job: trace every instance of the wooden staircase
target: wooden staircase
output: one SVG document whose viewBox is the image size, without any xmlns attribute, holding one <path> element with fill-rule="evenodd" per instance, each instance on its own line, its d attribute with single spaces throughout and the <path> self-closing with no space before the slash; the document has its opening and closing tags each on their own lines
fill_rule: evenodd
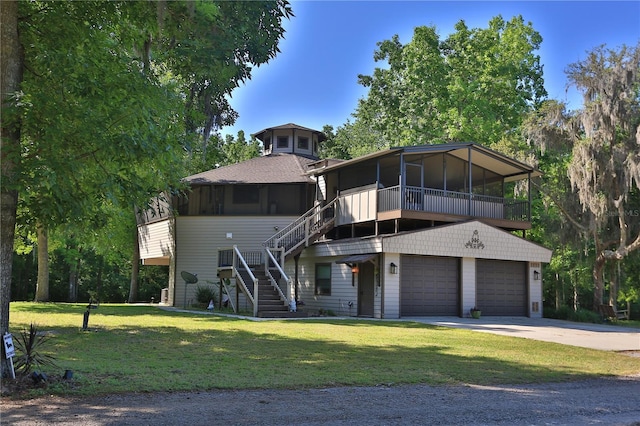
<svg viewBox="0 0 640 426">
<path fill-rule="evenodd" d="M 320 238 L 333 228 L 335 221 L 335 211 L 337 198 L 323 206 L 316 205 L 288 226 L 278 232 L 264 242 L 262 251 L 240 252 L 236 246 L 231 250 L 219 251 L 218 268 L 232 266 L 233 276 L 237 276 L 238 287 L 249 299 L 253 303 L 255 316 L 265 318 L 277 318 L 306 317 L 307 313 L 302 311 L 290 312 L 288 298 L 290 294 L 292 280 L 285 275 L 283 268 L 285 261 L 298 254 L 306 247 Z M 282 290 L 278 287 L 283 278 L 287 283 L 287 289 Z M 274 268 L 278 270 L 278 279 L 271 272 Z M 262 261 L 247 262 L 250 257 L 255 260 L 261 257 Z M 269 273 L 271 277 L 265 272 L 265 265 L 269 265 Z M 258 263 L 263 265 L 254 266 Z"/>
<path fill-rule="evenodd" d="M 263 246 L 274 251 L 281 251 L 283 254 L 282 265 L 287 260 L 298 254 L 308 246 L 323 236 L 335 226 L 335 207 L 337 202 L 337 198 L 323 206 L 316 205 L 289 225 L 275 234 L 262 244 Z"/>
<path fill-rule="evenodd" d="M 272 285 L 269 279 L 264 272 L 253 270 L 254 275 L 258 280 L 258 311 L 257 316 L 263 318 L 291 318 L 306 317 L 308 316 L 306 312 L 290 312 L 289 309 L 288 302 L 282 299 L 279 293 Z"/>
</svg>

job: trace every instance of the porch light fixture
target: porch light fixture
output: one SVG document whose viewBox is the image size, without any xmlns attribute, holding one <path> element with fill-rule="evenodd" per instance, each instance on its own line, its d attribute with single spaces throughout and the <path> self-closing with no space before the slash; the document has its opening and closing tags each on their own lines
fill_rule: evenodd
<svg viewBox="0 0 640 426">
<path fill-rule="evenodd" d="M 351 269 L 351 271 L 354 275 L 355 274 L 359 273 L 359 268 L 357 264 L 354 264 Z"/>
<path fill-rule="evenodd" d="M 535 281 L 539 281 L 540 279 L 540 272 L 536 270 L 534 270 L 533 273 L 533 278 Z"/>
<path fill-rule="evenodd" d="M 394 262 L 390 263 L 390 273 L 393 274 L 397 274 L 398 272 L 397 266 Z"/>
</svg>

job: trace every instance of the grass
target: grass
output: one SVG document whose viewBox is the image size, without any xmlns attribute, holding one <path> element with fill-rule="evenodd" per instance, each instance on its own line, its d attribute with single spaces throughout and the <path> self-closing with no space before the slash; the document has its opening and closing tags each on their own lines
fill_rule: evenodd
<svg viewBox="0 0 640 426">
<path fill-rule="evenodd" d="M 88 332 L 81 329 L 85 305 L 76 304 L 41 304 L 18 302 L 11 304 L 10 331 L 15 335 L 32 323 L 51 335 L 47 352 L 56 357 L 60 371 L 46 374 L 61 374 L 66 369 L 74 370 L 73 382 L 58 381 L 43 389 L 31 389 L 28 396 L 47 394 L 95 395 L 109 393 L 203 390 L 214 389 L 301 388 L 335 386 L 364 386 L 420 383 L 433 384 L 453 384 L 466 383 L 484 385 L 561 381 L 595 377 L 635 374 L 640 372 L 640 359 L 614 353 L 409 322 L 331 319 L 327 318 L 291 321 L 255 321 L 194 313 L 167 312 L 153 306 L 103 305 L 91 312 Z"/>
</svg>

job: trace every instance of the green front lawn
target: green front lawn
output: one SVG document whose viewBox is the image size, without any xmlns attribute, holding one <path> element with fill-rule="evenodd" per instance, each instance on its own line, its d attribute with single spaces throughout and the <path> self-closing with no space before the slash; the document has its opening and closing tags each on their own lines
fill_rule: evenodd
<svg viewBox="0 0 640 426">
<path fill-rule="evenodd" d="M 91 312 L 88 331 L 81 330 L 85 305 L 20 303 L 11 303 L 10 327 L 15 339 L 23 328 L 35 323 L 52 337 L 46 349 L 58 359 L 59 371 L 44 371 L 57 378 L 66 368 L 74 371 L 73 381 L 57 381 L 38 393 L 90 395 L 119 392 L 144 392 L 236 388 L 295 388 L 337 386 L 362 386 L 418 383 L 437 384 L 454 384 L 465 383 L 487 385 L 572 380 L 599 376 L 637 374 L 640 370 L 640 359 L 614 353 L 402 321 L 323 319 L 254 321 L 194 313 L 168 312 L 152 306 L 102 305 Z"/>
</svg>

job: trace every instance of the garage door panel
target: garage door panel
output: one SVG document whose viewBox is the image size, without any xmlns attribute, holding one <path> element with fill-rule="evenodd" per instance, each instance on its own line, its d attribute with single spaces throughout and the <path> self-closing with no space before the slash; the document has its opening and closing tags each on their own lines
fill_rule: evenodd
<svg viewBox="0 0 640 426">
<path fill-rule="evenodd" d="M 459 274 L 458 259 L 454 258 L 415 256 L 403 255 L 401 259 L 402 266 L 401 285 L 401 316 L 458 315 L 459 287 Z"/>
<path fill-rule="evenodd" d="M 527 312 L 526 271 L 524 262 L 478 259 L 476 263 L 477 267 L 476 274 L 477 282 L 476 289 L 477 293 L 476 304 L 482 311 L 483 315 L 498 316 L 526 316 Z"/>
</svg>

